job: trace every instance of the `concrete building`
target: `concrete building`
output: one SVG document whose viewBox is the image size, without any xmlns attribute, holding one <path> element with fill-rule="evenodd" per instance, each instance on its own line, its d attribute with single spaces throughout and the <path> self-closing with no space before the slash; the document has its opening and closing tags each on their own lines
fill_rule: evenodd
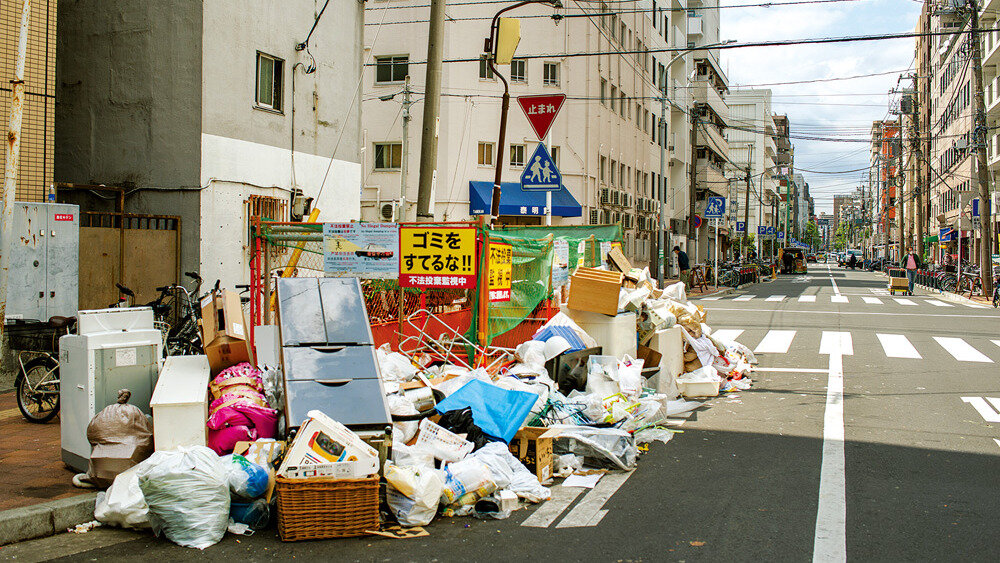
<svg viewBox="0 0 1000 563">
<path fill-rule="evenodd" d="M 552 126 L 548 146 L 563 178 L 563 188 L 554 197 L 552 224 L 622 224 L 626 236 L 625 253 L 638 264 L 647 264 L 655 253 L 660 188 L 667 189 L 670 233 L 667 248 L 677 244 L 685 248 L 691 155 L 689 114 L 694 93 L 687 79 L 699 58 L 697 51 L 674 59 L 675 52 L 567 57 L 558 54 L 687 48 L 718 36 L 718 9 L 688 14 L 686 0 L 640 0 L 623 9 L 618 4 L 586 3 L 562 10 L 531 4 L 504 15 L 521 19 L 521 38 L 513 65 L 497 67 L 510 82 L 510 97 L 539 94 L 565 94 L 568 98 Z M 425 68 L 416 63 L 425 60 L 429 9 L 426 0 L 402 0 L 368 5 L 364 41 L 375 64 L 366 69 L 363 83 L 364 139 L 362 217 L 367 220 L 394 218 L 402 195 L 405 202 L 401 218 L 415 220 Z M 502 84 L 482 58 L 479 62 L 444 63 L 438 148 L 432 210 L 438 220 L 466 220 L 488 213 L 490 192 L 495 173 Z M 544 224 L 544 194 L 523 192 L 517 184 L 538 141 L 516 100 L 512 99 L 503 149 L 501 219 L 506 224 Z M 500 7 L 495 5 L 473 3 L 449 5 L 445 27 L 444 60 L 468 58 L 488 32 L 487 22 Z M 403 154 L 403 119 L 406 75 L 412 91 L 407 139 L 408 155 Z M 603 14 L 552 21 L 552 13 Z M 660 133 L 660 115 L 666 109 L 666 132 Z M 689 37 L 689 23 L 696 33 Z"/>
<path fill-rule="evenodd" d="M 872 242 L 876 257 L 886 257 L 893 259 L 897 251 L 898 238 L 897 219 L 897 195 L 900 189 L 901 169 L 901 132 L 899 122 L 895 120 L 874 121 L 871 130 L 871 170 L 870 179 L 874 194 L 874 237 Z"/>
<path fill-rule="evenodd" d="M 59 105 L 56 109 L 56 181 L 86 186 L 100 184 L 124 188 L 124 212 L 179 217 L 179 271 L 199 270 L 207 282 L 219 277 L 224 287 L 248 282 L 250 216 L 260 214 L 287 221 L 289 196 L 296 188 L 313 199 L 323 221 L 360 219 L 361 146 L 360 91 L 357 87 L 362 66 L 363 3 L 353 0 L 330 2 L 303 50 L 295 48 L 308 37 L 323 3 L 311 0 L 270 3 L 251 0 L 175 2 L 122 0 L 99 3 L 59 2 L 58 64 L 57 69 Z M 93 196 L 87 190 L 71 190 L 64 197 L 76 197 L 85 211 L 107 211 L 106 195 Z M 149 279 L 148 284 L 159 285 L 171 281 Z"/>
<path fill-rule="evenodd" d="M 40 202 L 44 200 L 53 182 L 55 102 L 56 96 L 56 51 L 57 15 L 56 0 L 32 0 L 28 33 L 24 78 L 25 86 L 16 196 L 17 201 Z M 17 1 L 0 2 L 0 117 L 3 131 L 7 132 L 7 121 L 10 114 L 11 86 L 17 54 L 23 2 Z M 5 167 L 7 152 L 7 142 L 0 149 L 0 167 Z"/>
<path fill-rule="evenodd" d="M 835 226 L 840 224 L 843 219 L 841 212 L 843 206 L 852 204 L 854 200 L 851 195 L 835 195 L 833 199 L 833 221 Z"/>
<path fill-rule="evenodd" d="M 731 162 L 735 165 L 732 195 L 732 206 L 735 213 L 735 220 L 741 221 L 748 217 L 748 233 L 755 234 L 759 255 L 763 252 L 757 226 L 773 225 L 770 200 L 777 197 L 777 183 L 775 179 L 779 172 L 776 162 L 777 150 L 775 139 L 777 132 L 771 108 L 771 90 L 738 90 L 727 93 L 726 100 L 730 113 L 730 125 L 727 134 Z M 750 175 L 749 208 L 747 208 L 748 191 L 745 177 L 748 167 Z"/>
</svg>

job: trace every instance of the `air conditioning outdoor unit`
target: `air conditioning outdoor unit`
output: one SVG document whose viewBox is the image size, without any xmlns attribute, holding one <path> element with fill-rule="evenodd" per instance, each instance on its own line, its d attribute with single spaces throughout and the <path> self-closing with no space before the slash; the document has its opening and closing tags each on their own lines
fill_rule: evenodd
<svg viewBox="0 0 1000 563">
<path fill-rule="evenodd" d="M 598 210 L 594 209 L 590 209 L 590 224 L 594 225 L 599 224 L 599 215 Z"/>
<path fill-rule="evenodd" d="M 392 221 L 394 218 L 394 213 L 396 205 L 395 203 L 384 203 L 381 207 L 380 212 L 382 219 L 388 221 Z"/>
<path fill-rule="evenodd" d="M 620 201 L 620 192 L 617 190 L 613 190 L 611 194 L 611 203 L 614 205 L 619 205 Z"/>
<path fill-rule="evenodd" d="M 601 188 L 600 193 L 600 203 L 605 204 L 610 203 L 610 196 L 609 189 L 605 187 L 606 188 Z"/>
</svg>

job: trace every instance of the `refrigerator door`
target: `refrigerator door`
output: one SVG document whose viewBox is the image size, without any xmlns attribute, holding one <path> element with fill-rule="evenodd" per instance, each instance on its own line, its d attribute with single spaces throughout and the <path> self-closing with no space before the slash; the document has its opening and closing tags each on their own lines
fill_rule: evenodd
<svg viewBox="0 0 1000 563">
<path fill-rule="evenodd" d="M 316 278 L 282 278 L 277 280 L 278 310 L 279 314 L 281 342 L 285 346 L 292 346 L 327 343 L 325 325 L 322 313 L 318 282 Z"/>
<path fill-rule="evenodd" d="M 308 380 L 293 380 L 285 382 L 287 424 L 288 428 L 300 426 L 311 409 L 319 410 L 333 419 L 347 426 L 388 425 L 391 421 L 384 399 L 384 393 L 379 379 L 331 378 Z"/>
<path fill-rule="evenodd" d="M 373 340 L 365 304 L 359 280 L 355 278 L 323 278 L 318 280 L 327 337 L 326 342 L 330 344 L 373 344 Z"/>
<path fill-rule="evenodd" d="M 344 379 L 378 379 L 378 372 L 373 348 L 369 346 L 315 346 L 313 347 L 287 347 L 283 348 L 284 364 L 285 381 Z"/>
</svg>

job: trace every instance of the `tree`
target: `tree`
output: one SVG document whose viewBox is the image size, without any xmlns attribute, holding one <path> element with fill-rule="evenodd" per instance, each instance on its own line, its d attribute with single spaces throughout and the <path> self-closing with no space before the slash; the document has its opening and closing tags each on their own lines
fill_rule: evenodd
<svg viewBox="0 0 1000 563">
<path fill-rule="evenodd" d="M 848 244 L 849 229 L 846 223 L 839 223 L 836 230 L 834 243 L 835 247 L 838 251 L 842 251 L 847 248 Z"/>
<path fill-rule="evenodd" d="M 822 241 L 817 222 L 810 220 L 806 226 L 803 243 L 804 242 L 809 245 L 813 249 L 818 249 Z"/>
</svg>

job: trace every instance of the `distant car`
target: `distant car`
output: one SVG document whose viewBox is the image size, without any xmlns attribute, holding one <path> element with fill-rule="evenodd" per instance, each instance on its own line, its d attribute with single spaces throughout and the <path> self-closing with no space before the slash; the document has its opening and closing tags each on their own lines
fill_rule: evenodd
<svg viewBox="0 0 1000 563">
<path fill-rule="evenodd" d="M 815 254 L 809 253 L 811 254 L 806 254 L 806 255 L 805 259 L 807 263 L 810 262 L 816 263 L 818 262 L 817 258 Z"/>
</svg>

